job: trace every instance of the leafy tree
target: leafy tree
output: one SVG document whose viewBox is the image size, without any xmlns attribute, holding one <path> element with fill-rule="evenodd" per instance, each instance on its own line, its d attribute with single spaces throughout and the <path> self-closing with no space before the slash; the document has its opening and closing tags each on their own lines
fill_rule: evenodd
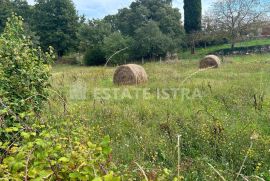
<svg viewBox="0 0 270 181">
<path fill-rule="evenodd" d="M 37 0 L 34 9 L 34 28 L 40 38 L 41 45 L 44 49 L 49 46 L 53 46 L 56 50 L 59 58 L 61 58 L 65 52 L 76 48 L 77 42 L 78 21 L 79 19 L 74 5 L 71 0 Z"/>
<path fill-rule="evenodd" d="M 186 33 L 190 34 L 191 33 L 196 32 L 201 30 L 202 9 L 202 7 L 201 0 L 184 0 L 184 25 Z"/>
<path fill-rule="evenodd" d="M 131 47 L 129 47 L 132 41 L 130 37 L 123 36 L 120 32 L 114 32 L 109 36 L 104 39 L 104 44 L 103 48 L 106 54 L 106 59 L 108 59 L 115 53 L 119 51 L 120 51 L 120 52 L 113 56 L 110 62 L 110 63 L 115 64 L 123 64 L 129 58 L 129 54 L 128 49 Z M 122 49 L 124 51 L 121 51 Z"/>
<path fill-rule="evenodd" d="M 84 52 L 88 49 L 90 48 L 91 49 L 97 46 L 102 46 L 103 44 L 104 38 L 108 36 L 112 33 L 112 29 L 110 24 L 105 21 L 101 20 L 91 20 L 87 23 L 84 23 L 80 25 L 79 31 L 80 49 L 80 51 Z"/>
<path fill-rule="evenodd" d="M 162 33 L 163 33 L 170 37 L 173 41 L 175 45 L 175 49 L 179 47 L 181 42 L 184 35 L 184 30 L 181 24 L 181 15 L 178 8 L 172 8 L 172 1 L 152 0 L 141 0 L 141 4 L 149 10 L 150 10 L 150 16 L 147 21 L 153 21 L 157 22 L 160 29 Z"/>
<path fill-rule="evenodd" d="M 135 38 L 134 44 L 132 48 L 133 50 L 133 54 L 132 52 L 133 57 L 138 58 L 144 57 L 145 58 L 151 58 L 164 57 L 168 51 L 172 48 L 173 44 L 173 40 L 172 39 L 161 32 L 157 23 L 153 21 L 151 21 L 142 27 L 136 30 L 134 40 Z"/>
<path fill-rule="evenodd" d="M 104 23 L 105 22 L 109 24 L 110 24 L 111 28 L 111 29 L 113 32 L 118 31 L 117 22 L 117 15 L 106 15 L 108 16 L 104 17 L 103 21 L 104 19 Z"/>
<path fill-rule="evenodd" d="M 31 40 L 33 44 L 33 46 L 37 47 L 40 46 L 40 38 L 37 34 L 37 33 L 33 31 L 30 25 L 26 23 L 24 23 L 25 36 L 27 36 L 30 40 L 31 38 Z"/>
<path fill-rule="evenodd" d="M 178 36 L 178 38 L 183 35 L 183 29 L 181 25 L 181 15 L 179 9 L 171 7 L 171 1 L 155 0 L 139 0 L 130 4 L 130 8 L 126 8 L 119 10 L 119 13 L 115 17 L 115 23 L 119 30 L 125 35 L 133 36 L 136 30 L 150 21 L 156 21 L 158 24 L 162 32 L 168 35 L 174 36 Z"/>
<path fill-rule="evenodd" d="M 173 53 L 177 51 L 181 45 L 184 34 L 183 28 L 181 24 L 181 15 L 178 8 L 172 8 L 171 1 L 157 0 L 138 0 L 130 4 L 129 8 L 120 9 L 118 14 L 114 16 L 105 17 L 105 20 L 112 23 L 116 30 L 119 30 L 123 35 L 131 37 L 137 41 L 138 39 L 141 44 L 135 43 L 133 47 L 132 51 L 136 51 L 141 51 L 141 53 L 136 55 L 137 53 L 133 52 L 133 55 L 139 56 L 148 57 L 156 56 L 158 52 L 147 52 L 155 49 L 150 49 L 145 51 L 137 49 L 145 44 L 141 40 L 147 37 L 150 37 L 149 34 L 154 34 L 154 37 L 159 39 L 155 40 L 152 36 L 151 38 L 154 42 L 158 42 L 162 39 L 167 41 L 170 40 L 168 48 L 161 48 L 164 44 L 162 41 L 160 45 L 158 45 L 162 51 L 158 55 L 165 55 L 164 50 L 168 51 Z M 142 31 L 146 32 L 140 38 L 138 35 Z M 144 46 L 149 48 L 150 44 Z M 151 25 L 153 25 L 154 29 L 151 29 Z M 150 32 L 145 31 L 146 29 L 150 30 Z M 147 53 L 143 55 L 142 52 Z"/>
<path fill-rule="evenodd" d="M 138 2 L 134 2 L 130 5 L 130 9 L 126 8 L 119 10 L 119 12 L 116 17 L 117 18 L 117 22 L 116 23 L 117 27 L 124 35 L 133 36 L 134 36 L 136 29 L 142 26 L 146 23 L 148 22 L 150 15 L 150 11 L 144 6 Z"/>
<path fill-rule="evenodd" d="M 30 24 L 32 20 L 32 9 L 31 7 L 26 0 L 12 0 L 11 2 L 13 6 L 13 12 L 17 14 L 19 16 L 23 17 L 24 21 L 24 23 Z"/>
</svg>

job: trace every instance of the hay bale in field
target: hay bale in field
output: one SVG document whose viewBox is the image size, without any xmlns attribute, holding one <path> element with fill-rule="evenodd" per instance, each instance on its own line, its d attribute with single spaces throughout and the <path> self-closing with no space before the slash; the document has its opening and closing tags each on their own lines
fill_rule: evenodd
<svg viewBox="0 0 270 181">
<path fill-rule="evenodd" d="M 209 55 L 207 56 L 203 59 L 200 61 L 200 67 L 198 68 L 205 69 L 203 68 L 208 68 L 212 67 L 213 68 L 217 68 L 221 65 L 221 61 L 219 57 L 215 55 Z"/>
<path fill-rule="evenodd" d="M 145 83 L 148 81 L 148 77 L 143 67 L 135 64 L 126 64 L 128 65 L 123 65 L 118 67 L 115 72 L 114 75 L 113 80 L 114 84 L 119 85 L 135 85 Z"/>
</svg>

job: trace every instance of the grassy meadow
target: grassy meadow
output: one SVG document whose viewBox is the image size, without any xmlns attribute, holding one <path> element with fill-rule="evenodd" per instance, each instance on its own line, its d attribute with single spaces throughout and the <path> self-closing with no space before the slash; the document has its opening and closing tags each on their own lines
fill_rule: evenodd
<svg viewBox="0 0 270 181">
<path fill-rule="evenodd" d="M 200 58 L 205 55 L 210 54 L 213 52 L 224 49 L 230 48 L 232 46 L 229 44 L 220 44 L 222 45 L 210 46 L 206 48 L 199 47 L 201 48 L 196 48 L 196 54 L 192 55 L 190 50 L 189 52 L 189 50 L 181 52 L 180 57 L 183 59 L 196 59 Z M 263 39 L 251 40 L 243 41 L 236 43 L 235 47 L 248 47 L 255 46 L 266 45 L 270 45 L 270 39 L 268 38 Z"/>
<path fill-rule="evenodd" d="M 51 94 L 50 103 L 47 109 L 56 119 L 66 113 L 75 119 L 70 119 L 70 123 L 66 123 L 69 128 L 59 127 L 59 132 L 68 134 L 74 129 L 86 132 L 93 142 L 99 141 L 107 135 L 111 138 L 112 155 L 111 159 L 117 169 L 136 175 L 140 172 L 136 163 L 142 166 L 149 178 L 154 177 L 156 173 L 161 172 L 165 168 L 171 170 L 172 177 L 177 175 L 177 162 L 180 158 L 180 174 L 183 180 L 221 180 L 222 175 L 226 180 L 241 179 L 245 177 L 251 180 L 256 176 L 270 181 L 270 128 L 270 54 L 254 55 L 226 57 L 221 68 L 199 71 L 198 66 L 199 59 L 183 60 L 173 63 L 147 63 L 143 65 L 149 77 L 149 82 L 143 85 L 118 87 L 113 84 L 113 74 L 116 67 L 88 67 L 61 65 L 53 66 L 52 87 L 59 95 Z M 96 99 L 95 95 L 105 89 L 110 96 Z M 180 157 L 178 157 L 178 135 L 181 135 L 180 144 Z M 82 94 L 81 99 L 74 99 L 74 94 Z M 171 90 L 178 90 L 177 94 Z M 55 120 L 52 124 L 58 125 Z M 165 89 L 165 93 L 159 92 Z"/>
</svg>

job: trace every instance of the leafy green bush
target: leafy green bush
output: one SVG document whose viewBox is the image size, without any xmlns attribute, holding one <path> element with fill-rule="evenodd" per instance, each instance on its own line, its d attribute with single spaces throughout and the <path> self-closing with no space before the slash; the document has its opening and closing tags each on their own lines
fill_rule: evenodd
<svg viewBox="0 0 270 181">
<path fill-rule="evenodd" d="M 0 38 L 0 94 L 0 120 L 4 120 L 0 130 L 1 141 L 3 141 L 7 148 L 15 142 L 13 136 L 16 135 L 18 130 L 25 129 L 30 125 L 34 118 L 34 116 L 41 112 L 43 106 L 43 102 L 48 98 L 48 89 L 50 86 L 49 82 L 50 74 L 50 63 L 52 62 L 53 54 L 52 49 L 47 53 L 43 53 L 40 48 L 34 48 L 33 44 L 29 38 L 25 34 L 22 18 L 13 15 L 8 20 L 4 31 Z"/>
<path fill-rule="evenodd" d="M 20 134 L 24 139 L 21 146 L 14 146 L 9 152 L 9 156 L 5 158 L 0 166 L 0 177 L 7 180 L 13 179 L 18 180 L 32 180 L 30 179 L 42 180 L 94 180 L 92 179 L 102 180 L 102 174 L 107 178 L 111 177 L 118 181 L 117 177 L 114 176 L 113 172 L 106 171 L 109 164 L 108 160 L 111 150 L 109 146 L 110 142 L 110 137 L 105 137 L 100 144 L 95 144 L 84 138 L 88 133 L 82 134 L 81 135 L 80 130 L 75 129 L 71 132 L 67 134 L 63 134 L 54 128 L 47 125 L 33 125 L 32 128 L 40 130 L 39 134 L 34 131 L 22 131 Z M 59 125 L 66 128 L 72 125 L 64 124 L 61 123 L 66 123 L 71 120 L 61 120 Z M 104 166 L 104 170 L 100 169 Z"/>
<path fill-rule="evenodd" d="M 92 49 L 89 49 L 86 53 L 84 57 L 84 61 L 85 65 L 90 66 L 95 66 L 104 65 L 106 62 L 106 57 L 105 59 L 106 54 L 105 53 L 101 47 L 96 47 Z"/>
<path fill-rule="evenodd" d="M 108 59 L 113 55 L 114 55 L 111 59 L 109 63 L 112 64 L 124 64 L 129 58 L 129 47 L 132 42 L 132 40 L 130 37 L 124 36 L 119 32 L 114 32 L 109 36 L 104 39 L 104 50 L 106 53 L 106 58 Z M 118 54 L 115 54 L 116 53 Z"/>
<path fill-rule="evenodd" d="M 47 99 L 48 93 L 50 73 L 50 64 L 52 61 L 53 53 L 51 48 L 49 53 L 43 53 L 40 48 L 33 48 L 33 45 L 30 39 L 24 35 L 24 31 L 22 18 L 14 15 L 10 18 L 9 18 L 4 31 L 0 38 L 0 72 L 3 74 L 0 78 L 0 96 L 4 104 L 18 114 L 25 112 L 40 111 L 42 106 L 42 102 Z"/>
</svg>

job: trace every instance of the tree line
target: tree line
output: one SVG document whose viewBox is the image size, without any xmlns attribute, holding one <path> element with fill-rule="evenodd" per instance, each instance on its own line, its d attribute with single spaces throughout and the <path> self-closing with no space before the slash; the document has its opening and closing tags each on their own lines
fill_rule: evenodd
<svg viewBox="0 0 270 181">
<path fill-rule="evenodd" d="M 3 31 L 7 18 L 14 12 L 24 18 L 27 35 L 31 38 L 35 45 L 40 46 L 45 50 L 49 46 L 54 47 L 59 59 L 64 55 L 76 52 L 85 54 L 86 65 L 102 65 L 111 57 L 111 64 L 120 64 L 129 60 L 148 59 L 158 59 L 168 57 L 179 52 L 180 48 L 191 47 L 192 53 L 195 53 L 195 47 L 230 42 L 233 48 L 238 38 L 242 35 L 248 33 L 251 24 L 257 23 L 264 17 L 264 12 L 260 6 L 260 0 L 224 0 L 216 2 L 209 11 L 206 16 L 202 17 L 202 5 L 201 0 L 184 0 L 184 23 L 181 22 L 182 16 L 179 9 L 172 7 L 172 0 L 137 0 L 131 3 L 129 7 L 118 10 L 118 14 L 105 16 L 103 19 L 93 19 L 89 20 L 84 16 L 79 16 L 72 0 L 36 0 L 34 5 L 29 5 L 26 0 L 0 0 L 0 32 Z M 112 57 L 115 52 L 120 52 Z"/>
<path fill-rule="evenodd" d="M 37 0 L 34 6 L 29 5 L 26 0 L 0 0 L 0 31 L 2 31 L 5 26 L 5 22 L 9 16 L 10 17 L 13 12 L 20 16 L 24 17 L 24 23 L 27 29 L 27 33 L 35 43 L 45 49 L 50 46 L 54 47 L 59 57 L 61 57 L 66 53 L 76 48 L 78 41 L 77 35 L 79 22 L 79 18 L 73 2 L 69 0 Z"/>
<path fill-rule="evenodd" d="M 7 19 L 14 12 L 24 18 L 28 35 L 30 36 L 35 43 L 45 49 L 45 48 L 53 45 L 60 59 L 65 54 L 72 52 L 82 52 L 92 59 L 99 59 L 88 62 L 90 65 L 95 64 L 104 64 L 104 61 L 110 57 L 113 53 L 126 48 L 126 50 L 114 56 L 111 63 L 118 63 L 132 59 L 154 59 L 178 52 L 185 40 L 185 31 L 181 21 L 181 14 L 177 8 L 172 8 L 172 0 L 139 0 L 132 2 L 128 8 L 120 9 L 116 15 L 109 15 L 102 19 L 96 19 L 88 20 L 83 16 L 78 15 L 73 2 L 70 0 L 36 0 L 35 5 L 31 6 L 24 0 L 0 0 L 0 33 L 3 29 Z"/>
</svg>

